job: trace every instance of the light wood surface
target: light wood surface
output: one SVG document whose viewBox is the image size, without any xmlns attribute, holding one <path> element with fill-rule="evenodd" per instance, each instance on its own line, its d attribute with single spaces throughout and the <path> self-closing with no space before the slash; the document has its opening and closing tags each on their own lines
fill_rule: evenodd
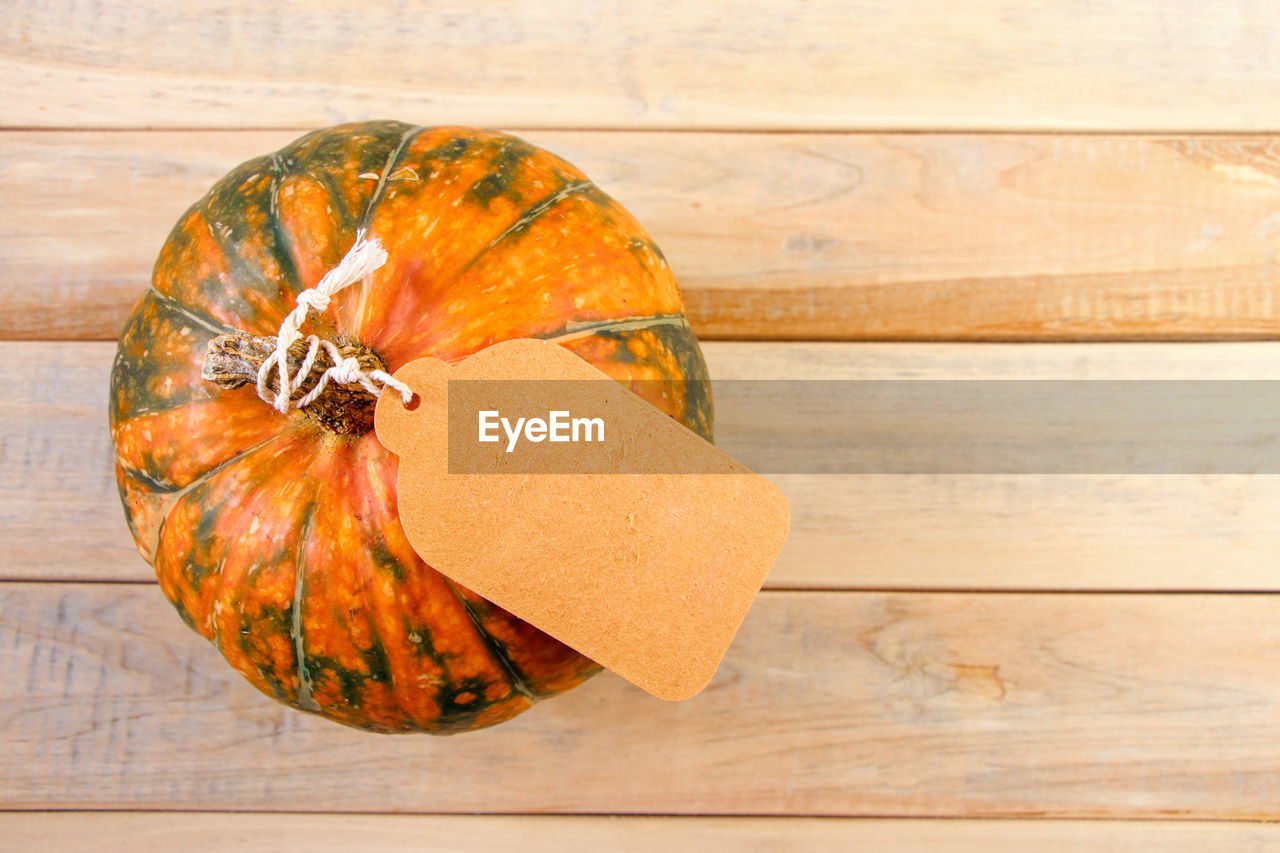
<svg viewBox="0 0 1280 853">
<path fill-rule="evenodd" d="M 258 694 L 177 618 L 157 589 L 144 584 L 0 584 L 0 679 L 10 690 L 0 709 L 0 803 L 7 807 L 351 811 L 665 813 L 885 816 L 1100 816 L 1280 818 L 1279 680 L 1274 675 L 1280 652 L 1280 601 L 1273 596 L 766 592 L 756 603 L 710 687 L 680 704 L 657 700 L 609 673 L 492 730 L 449 738 L 373 736 L 292 711 Z"/>
<path fill-rule="evenodd" d="M 1186 853 L 1220 850 L 1235 853 L 1259 853 L 1280 848 L 1280 827 L 1261 823 L 1167 821 L 951 820 L 577 816 L 468 816 L 233 814 L 110 812 L 0 813 L 0 834 L 20 850 L 64 850 L 68 853 L 209 853 L 269 850 L 278 853 L 323 853 L 327 851 L 471 853 L 516 849 L 537 853 L 575 849 L 646 853 L 659 849 L 672 852 L 794 850 L 840 853 L 853 849 L 867 853 L 966 853 L 1004 846 L 1028 853 L 1076 853 L 1081 850 Z"/>
<path fill-rule="evenodd" d="M 581 4 L 560 0 L 533 4 L 499 0 L 458 8 L 384 0 L 362 3 L 357 13 L 340 0 L 292 0 L 264 5 L 247 0 L 219 0 L 190 13 L 161 0 L 92 3 L 18 1 L 0 6 L 0 115 L 9 127 L 298 127 L 372 117 L 399 117 L 414 121 L 556 127 L 1085 130 L 1275 130 L 1280 84 L 1273 63 L 1280 37 L 1280 15 L 1273 4 L 1256 0 L 1134 0 L 1126 3 L 923 0 L 888 4 L 871 0 L 780 5 L 769 0 Z"/>
<path fill-rule="evenodd" d="M 1280 159 L 1268 137 L 1173 137 L 747 133 L 737 134 L 520 131 L 524 136 L 572 160 L 632 210 L 654 235 L 680 279 L 694 329 L 704 338 L 1017 340 L 1251 338 L 1280 336 L 1280 269 L 1272 263 L 1280 242 Z M 0 337 L 114 339 L 146 283 L 159 248 L 179 215 L 233 165 L 289 142 L 298 132 L 0 132 Z"/>
<path fill-rule="evenodd" d="M 1261 0 L 1048 0 L 577 3 L 486 0 L 457 8 L 411 0 L 216 0 L 212 2 L 11 0 L 0 10 L 0 494 L 0 849 L 31 850 L 762 850 L 1280 850 L 1280 786 L 1280 475 L 773 475 L 792 503 L 792 537 L 709 690 L 685 703 L 663 703 L 607 673 L 497 729 L 451 738 L 370 736 L 286 709 L 257 694 L 175 616 L 128 538 L 115 488 L 105 407 L 113 342 L 173 222 L 231 167 L 320 126 L 373 118 L 508 129 L 573 161 L 646 224 L 675 269 L 715 379 L 1280 379 L 1280 73 L 1280 6 Z M 722 396 L 721 436 L 767 443 L 754 411 Z"/>
<path fill-rule="evenodd" d="M 1278 586 L 1273 560 L 1280 551 L 1280 477 L 1239 475 L 858 475 L 774 474 L 792 506 L 792 534 L 767 583 L 774 588 L 1272 590 Z M 106 391 L 114 345 L 107 343 L 10 343 L 0 344 L 0 382 L 9 389 L 9 405 L 0 410 L 5 452 L 0 459 L 0 519 L 9 532 L 0 542 L 0 578 L 150 581 L 154 577 L 126 534 L 113 473 L 113 453 L 106 425 Z M 705 348 L 712 375 L 722 379 L 1085 379 L 1265 379 L 1280 376 L 1280 343 L 1024 345 L 962 344 L 812 344 L 711 342 Z M 755 442 L 750 411 L 721 408 L 719 432 Z"/>
</svg>

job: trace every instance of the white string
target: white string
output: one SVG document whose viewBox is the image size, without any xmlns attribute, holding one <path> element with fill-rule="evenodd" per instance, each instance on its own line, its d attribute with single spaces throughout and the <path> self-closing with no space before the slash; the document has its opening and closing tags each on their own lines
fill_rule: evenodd
<svg viewBox="0 0 1280 853">
<path fill-rule="evenodd" d="M 276 347 L 260 367 L 257 376 L 257 393 L 281 413 L 287 413 L 291 405 L 300 409 L 313 402 L 330 382 L 347 385 L 358 384 L 374 396 L 379 396 L 382 386 L 390 386 L 400 393 L 406 405 L 412 401 L 413 390 L 383 370 L 363 370 L 356 357 L 343 357 L 335 344 L 312 335 L 306 337 L 310 348 L 294 376 L 288 376 L 287 353 L 290 346 L 302 338 L 300 328 L 313 308 L 318 314 L 325 311 L 333 295 L 382 266 L 388 256 L 377 238 L 366 239 L 363 231 L 357 233 L 355 242 L 340 262 L 323 276 L 316 286 L 299 294 L 294 308 L 283 320 L 278 333 Z M 298 391 L 313 367 L 322 346 L 335 363 L 322 374 L 315 388 L 296 402 L 291 397 Z M 267 384 L 273 367 L 278 370 L 278 390 L 272 395 Z"/>
</svg>

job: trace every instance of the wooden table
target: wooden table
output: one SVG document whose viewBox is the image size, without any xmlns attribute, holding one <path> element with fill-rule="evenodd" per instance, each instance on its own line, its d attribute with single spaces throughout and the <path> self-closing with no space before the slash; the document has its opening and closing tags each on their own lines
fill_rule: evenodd
<svg viewBox="0 0 1280 853">
<path fill-rule="evenodd" d="M 793 505 L 794 534 L 710 689 L 684 704 L 662 703 L 608 674 L 497 729 L 455 738 L 369 736 L 289 711 L 256 694 L 173 615 L 129 541 L 115 492 L 104 403 L 115 338 L 172 221 L 226 169 L 315 127 L 372 117 L 507 128 L 574 161 L 647 224 L 675 268 L 715 377 L 1275 379 L 1280 372 L 1280 156 L 1280 7 L 1250 0 L 801 2 L 395 3 L 8 0 L 0 9 L 0 366 L 6 390 L 0 458 L 0 807 L 0 847 L 17 850 L 770 849 L 1271 849 L 1280 799 L 1280 477 L 1257 475 L 777 476 Z"/>
</svg>

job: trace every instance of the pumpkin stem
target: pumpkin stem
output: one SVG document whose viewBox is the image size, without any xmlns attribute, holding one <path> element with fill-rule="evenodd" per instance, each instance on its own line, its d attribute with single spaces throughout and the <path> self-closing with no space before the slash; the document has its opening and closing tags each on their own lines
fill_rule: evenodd
<svg viewBox="0 0 1280 853">
<path fill-rule="evenodd" d="M 256 384 L 261 366 L 275 350 L 276 338 L 251 335 L 237 332 L 218 336 L 210 340 L 202 365 L 202 378 L 224 389 L 233 389 Z M 343 435 L 362 435 L 373 428 L 376 396 L 359 385 L 346 385 L 329 382 L 316 399 L 300 410 L 332 432 Z M 347 339 L 339 339 L 336 345 L 343 358 L 355 357 L 364 370 L 386 370 L 385 364 L 375 353 L 360 343 Z M 324 372 L 335 364 L 324 347 L 318 350 L 311 368 L 292 398 L 300 399 L 315 388 Z M 288 375 L 294 376 L 306 360 L 310 347 L 304 339 L 289 346 L 287 357 Z M 273 369 L 268 373 L 267 386 L 273 394 L 279 389 L 279 373 Z"/>
</svg>

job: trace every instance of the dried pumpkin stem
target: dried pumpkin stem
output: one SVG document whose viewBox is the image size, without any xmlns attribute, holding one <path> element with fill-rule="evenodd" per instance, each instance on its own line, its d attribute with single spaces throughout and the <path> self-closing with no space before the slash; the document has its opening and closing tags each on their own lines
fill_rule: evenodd
<svg viewBox="0 0 1280 853">
<path fill-rule="evenodd" d="M 202 366 L 202 377 L 224 389 L 233 389 L 256 384 L 260 368 L 276 347 L 276 338 L 236 333 L 217 336 L 209 342 Z M 360 435 L 372 429 L 376 396 L 359 385 L 346 385 L 330 382 L 315 400 L 300 410 L 331 431 L 343 435 Z M 343 358 L 355 357 L 364 370 L 385 370 L 385 364 L 376 354 L 360 343 L 340 338 L 336 345 Z M 323 373 L 335 364 L 326 350 L 320 347 L 312 366 L 293 397 L 299 400 L 315 388 Z M 292 377 L 300 370 L 308 355 L 309 345 L 304 339 L 292 344 L 287 351 L 288 373 Z M 268 376 L 268 387 L 273 394 L 279 390 L 278 373 L 273 369 Z"/>
</svg>

